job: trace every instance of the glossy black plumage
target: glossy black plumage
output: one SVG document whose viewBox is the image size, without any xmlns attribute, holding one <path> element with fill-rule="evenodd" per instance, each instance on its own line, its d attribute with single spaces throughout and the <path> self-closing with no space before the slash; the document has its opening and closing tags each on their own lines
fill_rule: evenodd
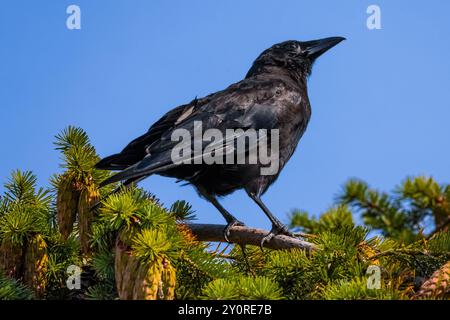
<svg viewBox="0 0 450 320">
<path fill-rule="evenodd" d="M 260 197 L 276 179 L 282 169 L 293 153 L 308 124 L 311 114 L 311 109 L 307 91 L 307 80 L 314 60 L 324 52 L 344 39 L 342 38 L 329 38 L 320 40 L 307 42 L 287 41 L 273 46 L 262 53 L 255 61 L 244 79 L 220 91 L 178 107 L 168 112 L 150 128 L 148 132 L 129 143 L 120 153 L 102 159 L 95 167 L 102 169 L 122 171 L 105 181 L 103 185 L 122 180 L 127 184 L 144 178 L 152 174 L 174 177 L 194 185 L 200 194 L 214 204 L 227 220 L 230 226 L 239 222 L 217 202 L 216 196 L 224 196 L 238 189 L 245 189 L 248 194 L 259 205 L 272 221 L 274 233 L 287 233 L 287 229 L 276 219 L 260 201 Z M 195 121 L 201 121 L 204 130 L 214 127 L 224 133 L 226 129 L 279 129 L 279 171 L 272 175 L 260 175 L 260 164 L 212 164 L 183 164 L 175 165 L 171 158 L 171 152 L 177 141 L 171 141 L 172 130 L 184 128 L 192 132 Z"/>
</svg>

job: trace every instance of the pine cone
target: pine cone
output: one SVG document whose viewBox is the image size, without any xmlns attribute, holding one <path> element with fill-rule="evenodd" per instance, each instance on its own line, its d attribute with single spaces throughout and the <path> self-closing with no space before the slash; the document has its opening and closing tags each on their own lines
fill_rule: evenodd
<svg viewBox="0 0 450 320">
<path fill-rule="evenodd" d="M 42 297 L 45 291 L 46 283 L 46 277 L 45 273 L 47 269 L 48 264 L 47 245 L 41 235 L 37 235 L 29 242 L 25 253 L 24 266 L 23 282 L 31 288 L 35 290 L 36 297 Z"/>
<path fill-rule="evenodd" d="M 65 174 L 60 177 L 60 181 L 58 187 L 56 207 L 57 207 L 57 219 L 59 230 L 62 235 L 63 239 L 66 240 L 72 231 L 74 222 L 75 222 L 79 198 L 80 198 L 80 193 L 75 186 L 74 180 L 69 174 Z"/>
<path fill-rule="evenodd" d="M 21 276 L 22 256 L 23 250 L 20 246 L 16 246 L 12 245 L 9 241 L 3 241 L 0 246 L 0 270 L 3 270 L 6 275 L 14 278 L 19 279 Z"/>
<path fill-rule="evenodd" d="M 155 261 L 149 264 L 139 264 L 137 275 L 134 282 L 134 286 L 132 294 L 132 300 L 170 300 L 174 299 L 176 277 L 175 268 L 173 268 L 169 261 L 164 259 Z"/>
<path fill-rule="evenodd" d="M 450 261 L 449 261 L 439 269 L 433 273 L 431 277 L 421 285 L 420 289 L 414 297 L 415 299 L 422 298 L 443 298 L 446 294 L 450 292 Z"/>
<path fill-rule="evenodd" d="M 173 300 L 175 297 L 176 275 L 176 269 L 171 265 L 170 261 L 164 259 L 162 262 L 162 268 L 163 266 L 161 281 L 159 289 L 160 289 L 159 294 L 159 300 Z"/>
<path fill-rule="evenodd" d="M 121 300 L 129 300 L 133 299 L 133 290 L 137 273 L 139 266 L 139 261 L 134 257 L 132 255 L 130 248 L 122 241 L 119 235 L 116 241 L 115 256 L 115 274 L 116 286 L 118 295 Z"/>
<path fill-rule="evenodd" d="M 83 190 L 80 194 L 78 204 L 78 222 L 79 232 L 81 247 L 83 254 L 87 254 L 91 252 L 90 244 L 90 240 L 91 228 L 94 218 L 94 213 L 91 209 L 92 205 L 96 203 L 99 199 L 100 195 L 97 189 L 93 186 Z"/>
<path fill-rule="evenodd" d="M 121 240 L 119 236 L 116 242 L 115 259 L 115 274 L 117 291 L 120 299 L 125 300 L 170 300 L 174 299 L 175 292 L 176 276 L 175 268 L 171 265 L 169 261 L 165 259 L 159 260 L 149 263 L 144 263 L 134 256 L 130 248 Z"/>
</svg>

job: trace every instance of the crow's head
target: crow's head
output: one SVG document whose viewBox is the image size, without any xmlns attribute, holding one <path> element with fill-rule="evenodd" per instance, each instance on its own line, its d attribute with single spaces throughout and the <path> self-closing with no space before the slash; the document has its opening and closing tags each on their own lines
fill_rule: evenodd
<svg viewBox="0 0 450 320">
<path fill-rule="evenodd" d="M 303 42 L 292 40 L 276 44 L 266 50 L 256 59 L 248 73 L 247 77 L 264 70 L 268 66 L 272 66 L 284 68 L 299 74 L 304 77 L 306 77 L 310 74 L 312 65 L 318 57 L 345 39 L 342 37 L 333 37 L 323 39 Z"/>
</svg>

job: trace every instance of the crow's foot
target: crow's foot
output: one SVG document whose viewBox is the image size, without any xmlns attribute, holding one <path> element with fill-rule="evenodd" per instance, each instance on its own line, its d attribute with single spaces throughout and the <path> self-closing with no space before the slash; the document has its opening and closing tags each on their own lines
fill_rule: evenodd
<svg viewBox="0 0 450 320">
<path fill-rule="evenodd" d="M 236 219 L 235 219 L 231 221 L 226 225 L 226 226 L 223 232 L 223 235 L 226 241 L 229 242 L 230 231 L 232 227 L 237 226 L 244 226 L 244 223 Z"/>
<path fill-rule="evenodd" d="M 280 224 L 273 224 L 272 227 L 271 231 L 265 236 L 262 239 L 260 243 L 260 246 L 261 250 L 264 250 L 264 243 L 269 242 L 274 236 L 279 235 L 286 235 L 292 237 L 294 237 L 294 233 L 290 232 L 286 225 Z"/>
</svg>

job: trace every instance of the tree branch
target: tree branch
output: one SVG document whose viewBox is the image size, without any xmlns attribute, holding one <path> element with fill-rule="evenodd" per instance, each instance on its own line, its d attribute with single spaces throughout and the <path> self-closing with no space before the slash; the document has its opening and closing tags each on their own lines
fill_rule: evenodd
<svg viewBox="0 0 450 320">
<path fill-rule="evenodd" d="M 261 229 L 251 228 L 244 226 L 233 226 L 230 230 L 230 234 L 229 238 L 230 242 L 238 244 L 256 245 L 259 246 L 261 241 L 269 232 L 269 231 Z M 193 224 L 191 223 L 186 225 L 196 237 L 200 241 L 225 242 L 223 232 L 226 225 L 208 224 Z M 269 241 L 264 244 L 264 248 L 277 249 L 290 249 L 294 248 L 303 249 L 310 251 L 315 249 L 315 245 L 311 243 L 292 237 L 284 235 L 276 235 Z"/>
<path fill-rule="evenodd" d="M 436 227 L 434 231 L 430 233 L 427 237 L 427 239 L 429 239 L 439 232 L 444 230 L 446 227 L 450 225 L 450 217 L 449 217 L 443 221 L 440 225 Z"/>
</svg>

